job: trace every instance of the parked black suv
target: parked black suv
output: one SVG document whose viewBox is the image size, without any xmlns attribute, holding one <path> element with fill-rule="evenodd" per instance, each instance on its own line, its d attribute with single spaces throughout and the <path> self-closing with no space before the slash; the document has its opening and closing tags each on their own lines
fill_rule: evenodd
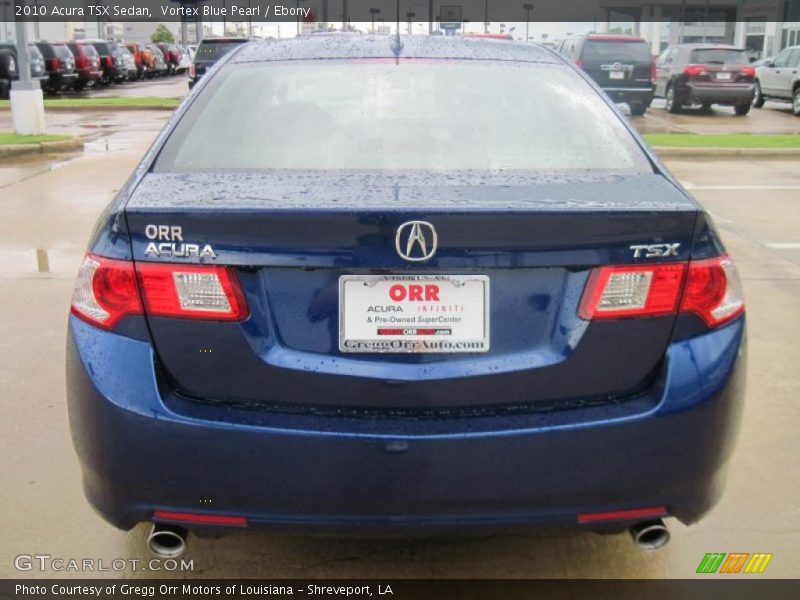
<svg viewBox="0 0 800 600">
<path fill-rule="evenodd" d="M 19 76 L 19 71 L 16 45 L 12 42 L 0 42 L 0 99 L 5 99 L 9 97 L 11 82 L 17 80 Z M 37 47 L 31 44 L 29 48 L 30 66 L 31 78 L 41 80 L 46 80 L 48 76 L 45 70 L 44 60 Z"/>
<path fill-rule="evenodd" d="M 251 41 L 247 38 L 206 38 L 201 41 L 198 47 L 192 64 L 189 69 L 189 88 L 191 89 L 204 73 L 209 68 L 228 52 L 239 45 Z"/>
<path fill-rule="evenodd" d="M 44 59 L 46 69 L 49 76 L 47 83 L 43 82 L 44 89 L 49 93 L 54 94 L 60 91 L 72 88 L 78 79 L 78 74 L 75 69 L 75 60 L 73 54 L 65 44 L 42 42 L 34 42 L 33 44 L 41 53 Z"/>
<path fill-rule="evenodd" d="M 745 115 L 749 112 L 755 89 L 755 68 L 750 65 L 747 51 L 733 46 L 710 44 L 682 44 L 669 47 L 660 55 L 656 64 L 656 95 L 665 97 L 665 109 L 672 113 L 677 113 L 685 106 L 701 106 L 707 109 L 713 104 L 733 105 L 736 115 Z"/>
<path fill-rule="evenodd" d="M 559 51 L 587 73 L 608 95 L 615 102 L 628 103 L 632 115 L 643 115 L 649 106 L 653 97 L 655 72 L 650 47 L 644 39 L 634 36 L 593 34 L 568 37 L 559 46 Z"/>
</svg>

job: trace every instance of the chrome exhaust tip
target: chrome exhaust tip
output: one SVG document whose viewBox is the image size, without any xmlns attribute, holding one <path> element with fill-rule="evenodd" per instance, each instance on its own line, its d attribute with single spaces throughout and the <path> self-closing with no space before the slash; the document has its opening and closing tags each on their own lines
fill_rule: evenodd
<svg viewBox="0 0 800 600">
<path fill-rule="evenodd" d="M 152 528 L 147 540 L 148 547 L 152 553 L 161 558 L 178 558 L 184 553 L 186 546 L 187 531 L 182 527 L 160 524 L 153 524 Z"/>
<path fill-rule="evenodd" d="M 647 551 L 655 551 L 665 546 L 670 539 L 670 535 L 663 521 L 659 518 L 658 520 L 648 521 L 636 524 L 630 527 L 629 532 L 635 544 L 641 549 Z"/>
</svg>

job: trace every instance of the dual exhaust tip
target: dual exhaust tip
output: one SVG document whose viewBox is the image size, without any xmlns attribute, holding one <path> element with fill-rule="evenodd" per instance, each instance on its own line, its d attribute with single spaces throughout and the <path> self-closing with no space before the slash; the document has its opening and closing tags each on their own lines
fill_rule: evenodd
<svg viewBox="0 0 800 600">
<path fill-rule="evenodd" d="M 181 527 L 162 524 L 154 524 L 148 537 L 147 544 L 152 553 L 161 558 L 174 559 L 182 556 L 186 548 L 187 530 Z M 647 551 L 655 551 L 665 546 L 670 539 L 670 535 L 662 519 L 638 523 L 630 527 L 629 532 L 635 544 L 641 549 Z"/>
<path fill-rule="evenodd" d="M 177 526 L 161 524 L 154 524 L 148 537 L 147 541 L 148 547 L 153 554 L 161 558 L 168 559 L 176 559 L 183 555 L 186 548 L 186 540 L 188 533 L 186 529 Z"/>
<path fill-rule="evenodd" d="M 630 527 L 629 532 L 635 544 L 641 549 L 645 551 L 655 551 L 665 546 L 670 539 L 670 535 L 662 519 L 658 519 L 639 523 Z"/>
</svg>

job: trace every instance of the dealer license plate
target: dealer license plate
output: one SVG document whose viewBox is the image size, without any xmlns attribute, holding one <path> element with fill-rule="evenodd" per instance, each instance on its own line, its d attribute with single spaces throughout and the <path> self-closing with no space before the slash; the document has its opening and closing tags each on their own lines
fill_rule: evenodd
<svg viewBox="0 0 800 600">
<path fill-rule="evenodd" d="M 487 352 L 489 348 L 489 277 L 480 275 L 394 276 L 346 275 L 339 278 L 339 347 L 341 352 L 382 353 L 422 353 Z"/>
<path fill-rule="evenodd" d="M 610 71 L 609 74 L 609 78 L 613 80 L 620 80 L 624 79 L 625 75 L 625 71 Z"/>
</svg>

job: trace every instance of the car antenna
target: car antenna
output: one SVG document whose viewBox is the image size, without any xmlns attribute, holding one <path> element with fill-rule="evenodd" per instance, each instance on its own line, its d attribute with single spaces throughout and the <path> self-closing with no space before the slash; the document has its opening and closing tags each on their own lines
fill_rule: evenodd
<svg viewBox="0 0 800 600">
<path fill-rule="evenodd" d="M 396 34 L 395 39 L 392 43 L 391 48 L 396 60 L 396 64 L 399 65 L 399 59 L 402 52 L 404 46 L 401 40 L 400 35 L 400 0 L 396 0 Z"/>
</svg>

